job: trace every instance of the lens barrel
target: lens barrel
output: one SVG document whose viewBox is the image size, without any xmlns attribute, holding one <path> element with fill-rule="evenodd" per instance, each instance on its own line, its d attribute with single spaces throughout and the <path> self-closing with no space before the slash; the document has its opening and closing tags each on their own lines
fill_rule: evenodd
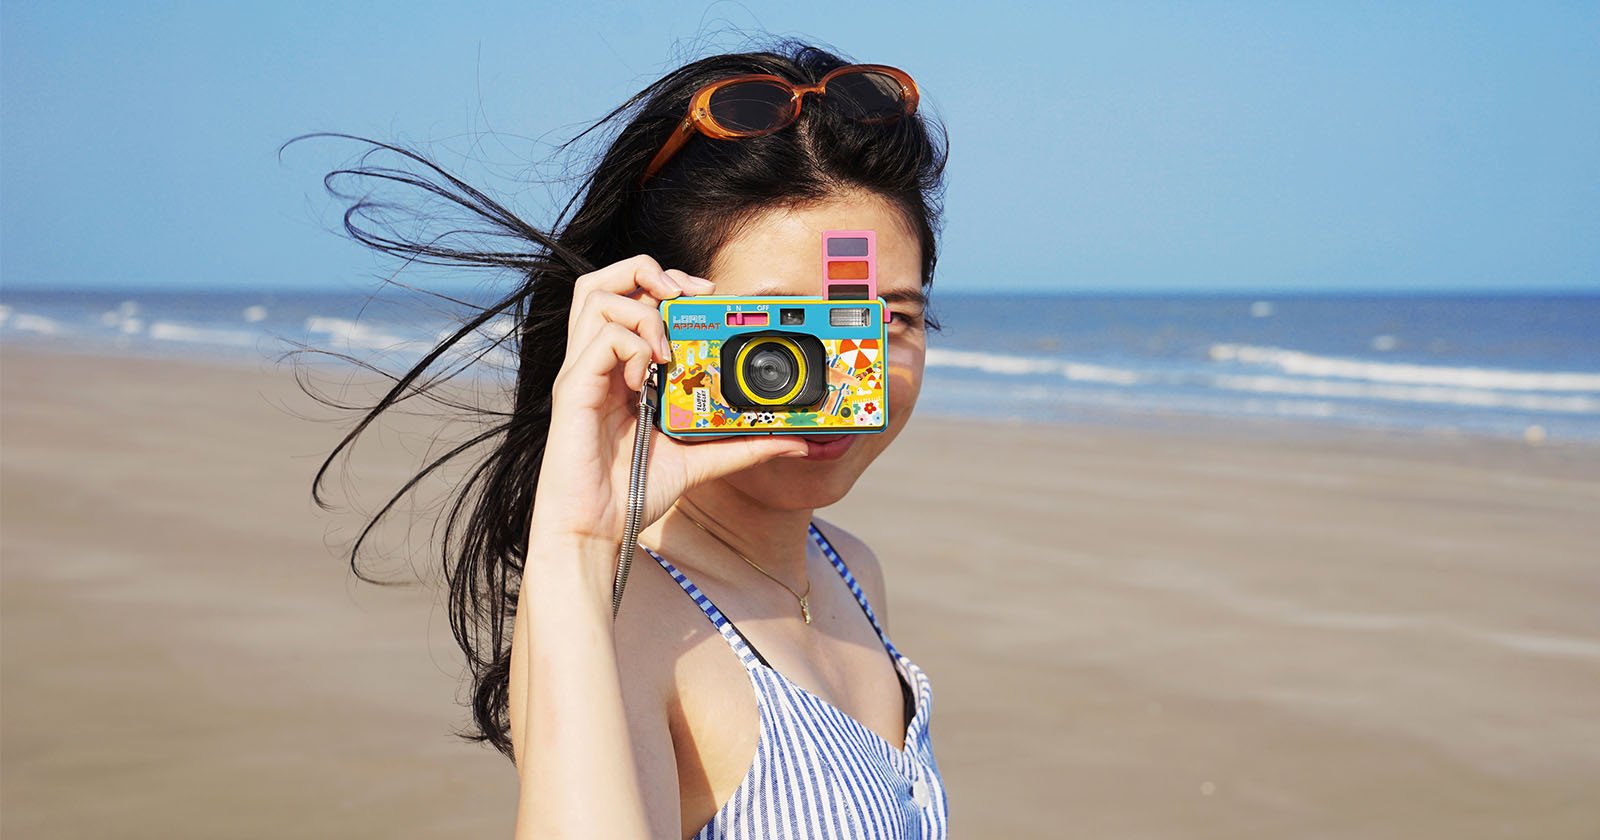
<svg viewBox="0 0 1600 840">
<path fill-rule="evenodd" d="M 733 337 L 725 342 L 720 351 L 722 372 L 721 381 L 724 401 L 731 407 L 742 409 L 778 410 L 803 409 L 818 406 L 826 395 L 826 357 L 821 341 L 814 335 L 782 331 L 765 331 Z"/>
</svg>

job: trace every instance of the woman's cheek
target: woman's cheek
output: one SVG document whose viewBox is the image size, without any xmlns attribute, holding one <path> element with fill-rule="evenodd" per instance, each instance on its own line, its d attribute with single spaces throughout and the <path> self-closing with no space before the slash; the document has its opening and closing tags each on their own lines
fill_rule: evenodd
<svg viewBox="0 0 1600 840">
<path fill-rule="evenodd" d="M 891 338 L 889 343 L 888 368 L 889 391 L 888 396 L 892 417 L 895 410 L 909 411 L 919 395 L 925 364 L 925 346 L 920 342 Z"/>
</svg>

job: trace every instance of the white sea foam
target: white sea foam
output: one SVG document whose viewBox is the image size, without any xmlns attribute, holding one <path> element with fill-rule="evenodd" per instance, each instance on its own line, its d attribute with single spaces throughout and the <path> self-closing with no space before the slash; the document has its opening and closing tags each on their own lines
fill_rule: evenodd
<svg viewBox="0 0 1600 840">
<path fill-rule="evenodd" d="M 1037 374 L 1056 375 L 1074 381 L 1121 385 L 1137 385 L 1145 378 L 1137 372 L 1118 368 L 1056 359 L 940 349 L 929 349 L 926 356 L 926 364 L 935 367 L 950 367 L 980 370 L 985 372 L 1013 375 Z"/>
<path fill-rule="evenodd" d="M 188 325 L 171 322 L 157 321 L 149 326 L 147 333 L 150 338 L 158 340 L 233 346 L 254 346 L 259 336 L 249 331 Z"/>
<path fill-rule="evenodd" d="M 48 317 L 22 312 L 15 312 L 6 306 L 4 315 L 0 317 L 0 323 L 11 329 L 27 332 L 33 332 L 48 335 L 56 335 L 62 332 L 60 323 Z"/>
<path fill-rule="evenodd" d="M 1371 362 L 1354 359 L 1321 356 L 1274 347 L 1218 343 L 1210 347 L 1209 356 L 1214 361 L 1266 365 L 1294 375 L 1360 380 L 1385 383 L 1451 386 L 1479 389 L 1534 391 L 1600 392 L 1600 373 L 1524 371 L 1488 368 L 1439 366 L 1385 362 Z"/>
<path fill-rule="evenodd" d="M 349 319 L 319 316 L 309 316 L 305 322 L 305 329 L 309 332 L 327 334 L 334 342 L 341 342 L 347 346 L 371 349 L 391 349 L 408 347 L 417 341 L 377 330 L 367 325 Z"/>
<path fill-rule="evenodd" d="M 1299 379 L 1277 376 L 1217 375 L 1212 380 L 1216 387 L 1237 391 L 1305 396 L 1364 399 L 1419 403 L 1446 404 L 1486 408 L 1507 408 L 1534 411 L 1580 414 L 1600 414 L 1600 397 L 1565 395 L 1510 393 L 1479 388 L 1450 387 L 1439 385 L 1403 385 L 1323 379 Z"/>
<path fill-rule="evenodd" d="M 1200 386 L 1221 391 L 1287 398 L 1275 400 L 1252 399 L 1225 403 L 1228 408 L 1254 413 L 1331 417 L 1347 414 L 1329 400 L 1360 400 L 1578 415 L 1600 415 L 1600 374 L 1527 371 L 1374 362 L 1318 356 L 1279 348 L 1217 343 L 1209 349 L 1212 360 L 1271 366 L 1292 375 L 1188 374 L 1177 371 L 1139 371 L 1051 358 L 941 349 L 928 350 L 927 366 L 974 370 L 1002 376 L 1045 375 L 1083 383 L 1122 386 Z M 1011 398 L 1032 399 L 1034 394 L 1009 391 Z M 1141 406 L 1149 401 L 1149 395 L 1137 398 Z M 1186 406 L 1196 396 L 1183 397 Z"/>
</svg>

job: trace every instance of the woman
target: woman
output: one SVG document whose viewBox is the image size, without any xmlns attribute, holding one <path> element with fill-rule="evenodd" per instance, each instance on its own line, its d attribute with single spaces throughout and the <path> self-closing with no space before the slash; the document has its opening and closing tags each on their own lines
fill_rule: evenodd
<svg viewBox="0 0 1600 840">
<path fill-rule="evenodd" d="M 340 446 L 345 447 L 380 411 L 402 398 L 445 348 L 502 312 L 513 313 L 518 363 L 514 409 L 483 440 L 493 445 L 452 514 L 445 541 L 459 529 L 455 514 L 471 509 L 453 560 L 447 551 L 452 621 L 474 671 L 476 737 L 513 756 L 521 782 L 517 837 L 943 837 L 948 808 L 929 739 L 931 683 L 888 639 L 883 575 L 866 545 L 811 513 L 842 498 L 911 417 L 921 382 L 927 324 L 925 304 L 935 265 L 945 147 L 917 111 L 916 84 L 894 68 L 852 64 L 817 48 L 788 42 L 773 51 L 708 57 L 669 73 L 606 119 L 632 112 L 580 192 L 575 213 L 547 237 L 448 174 L 449 188 L 374 167 L 340 171 L 428 188 L 491 221 L 494 235 L 525 239 L 538 252 L 531 257 L 501 248 L 473 251 L 373 234 L 359 226 L 367 201 L 347 213 L 347 228 L 361 241 L 413 259 L 515 267 L 527 278 L 516 292 L 486 310 L 400 380 Z M 819 294 L 819 236 L 827 228 L 877 231 L 879 293 L 892 309 L 887 356 L 889 427 L 883 434 L 820 439 L 776 435 L 684 443 L 655 433 L 644 522 L 622 609 L 613 622 L 611 589 L 624 518 L 636 396 L 650 363 L 671 359 L 656 303 L 684 294 Z M 764 73 L 801 87 L 799 111 L 786 110 L 792 91 L 780 82 L 730 79 Z M 698 92 L 714 103 L 712 120 L 685 119 Z"/>
</svg>

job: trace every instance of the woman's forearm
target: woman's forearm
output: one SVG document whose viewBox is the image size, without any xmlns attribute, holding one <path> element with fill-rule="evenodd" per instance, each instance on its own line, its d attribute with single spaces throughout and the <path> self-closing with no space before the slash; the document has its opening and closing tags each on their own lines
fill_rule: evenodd
<svg viewBox="0 0 1600 840">
<path fill-rule="evenodd" d="M 611 582 L 599 573 L 613 565 L 616 550 L 589 540 L 530 538 L 529 564 L 525 570 L 514 631 L 511 691 L 522 694 L 521 732 L 517 745 L 520 791 L 515 835 L 518 840 L 576 837 L 647 838 L 648 825 L 621 688 L 609 601 Z"/>
</svg>

